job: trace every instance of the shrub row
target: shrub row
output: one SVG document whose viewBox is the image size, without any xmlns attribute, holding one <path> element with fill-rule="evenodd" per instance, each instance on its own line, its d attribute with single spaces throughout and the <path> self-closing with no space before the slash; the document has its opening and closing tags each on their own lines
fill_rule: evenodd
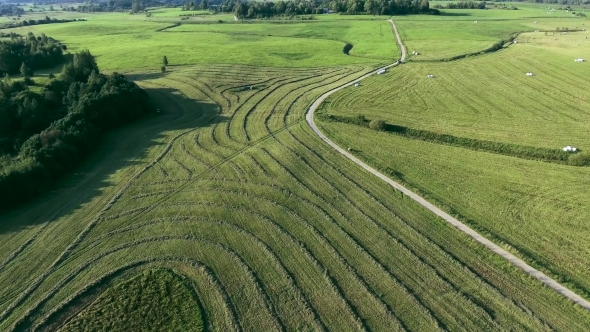
<svg viewBox="0 0 590 332">
<path fill-rule="evenodd" d="M 79 21 L 85 21 L 82 19 L 63 19 L 49 18 L 47 15 L 45 19 L 34 20 L 34 19 L 13 22 L 5 23 L 0 25 L 0 29 L 6 29 L 24 26 L 28 26 L 46 24 L 61 23 L 65 23 Z"/>
<path fill-rule="evenodd" d="M 403 126 L 385 123 L 383 120 L 369 120 L 363 116 L 351 117 L 320 113 L 316 116 L 319 120 L 351 124 L 387 132 L 408 138 L 466 148 L 479 151 L 483 151 L 526 159 L 538 160 L 563 164 L 566 163 L 576 166 L 590 166 L 590 154 L 584 153 L 573 154 L 559 149 L 555 149 L 527 146 L 461 137 L 433 132 L 425 130 L 414 129 Z"/>
</svg>

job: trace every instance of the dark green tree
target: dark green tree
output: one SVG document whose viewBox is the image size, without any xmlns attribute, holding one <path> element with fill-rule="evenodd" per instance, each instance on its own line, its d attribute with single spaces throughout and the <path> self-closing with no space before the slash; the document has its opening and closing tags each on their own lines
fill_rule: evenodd
<svg viewBox="0 0 590 332">
<path fill-rule="evenodd" d="M 164 73 L 166 72 L 166 67 L 165 66 L 161 66 L 161 72 Z"/>
<path fill-rule="evenodd" d="M 168 64 L 168 60 L 166 56 L 164 56 L 162 62 L 164 66 L 167 66 Z"/>
<path fill-rule="evenodd" d="M 20 68 L 20 72 L 21 74 L 24 78 L 28 78 L 32 76 L 33 75 L 33 71 L 23 62 Z"/>
</svg>

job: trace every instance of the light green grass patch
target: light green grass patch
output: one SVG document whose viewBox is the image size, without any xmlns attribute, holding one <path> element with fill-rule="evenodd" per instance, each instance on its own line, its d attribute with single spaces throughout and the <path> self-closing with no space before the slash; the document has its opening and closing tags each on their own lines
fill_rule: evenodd
<svg viewBox="0 0 590 332">
<path fill-rule="evenodd" d="M 18 28 L 10 30 L 24 35 L 29 31 L 42 32 L 66 44 L 71 52 L 88 49 L 94 54 L 101 69 L 109 71 L 150 70 L 160 70 L 162 56 L 167 55 L 171 65 L 214 64 L 244 64 L 262 66 L 291 67 L 320 67 L 353 64 L 376 63 L 388 63 L 397 56 L 391 31 L 386 22 L 348 24 L 348 28 L 339 35 L 336 28 L 326 34 L 333 39 L 317 39 L 322 35 L 321 30 L 313 30 L 314 25 L 303 24 L 267 25 L 216 24 L 212 25 L 189 25 L 180 27 L 190 31 L 204 31 L 191 33 L 155 32 L 170 24 L 137 21 L 131 25 L 114 14 L 99 16 L 89 21 Z M 348 56 L 343 53 L 344 40 L 350 38 L 351 42 L 359 41 L 358 56 Z M 272 36 L 274 27 L 278 27 L 283 35 Z M 243 29 L 248 27 L 257 33 L 243 34 Z M 221 29 L 224 33 L 206 32 Z M 359 42 L 370 37 L 366 43 Z M 380 41 L 379 46 L 375 47 L 376 41 Z M 298 35 L 303 38 L 292 38 Z"/>
<path fill-rule="evenodd" d="M 218 25 L 184 25 L 166 30 L 169 32 L 215 32 L 232 36 L 236 42 L 247 40 L 249 35 L 300 38 L 292 41 L 296 43 L 305 39 L 316 40 L 325 40 L 329 42 L 335 41 L 340 42 L 343 47 L 346 42 L 354 45 L 350 55 L 392 62 L 399 57 L 399 52 L 394 41 L 390 24 L 385 21 L 365 21 L 359 22 L 337 21 L 339 22 L 287 23 L 282 24 L 278 23 L 247 23 L 237 25 L 233 24 L 229 25 L 224 24 Z"/>
</svg>

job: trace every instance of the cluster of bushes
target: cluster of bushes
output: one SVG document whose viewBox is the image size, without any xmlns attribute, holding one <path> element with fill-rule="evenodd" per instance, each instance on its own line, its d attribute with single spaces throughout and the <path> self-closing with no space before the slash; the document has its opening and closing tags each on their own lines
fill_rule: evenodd
<svg viewBox="0 0 590 332">
<path fill-rule="evenodd" d="M 449 2 L 443 5 L 439 4 L 434 5 L 433 8 L 442 9 L 486 9 L 486 3 L 485 1 L 481 2 L 467 1 L 460 1 L 456 2 Z"/>
<path fill-rule="evenodd" d="M 363 116 L 351 117 L 341 116 L 321 113 L 316 117 L 320 120 L 338 122 L 357 125 L 380 131 L 385 131 L 409 138 L 461 147 L 527 159 L 540 160 L 549 162 L 566 163 L 577 166 L 590 166 L 590 153 L 585 153 L 572 154 L 559 149 L 554 149 L 534 147 L 460 137 L 432 132 L 430 131 L 414 129 L 402 126 L 384 123 L 385 121 L 377 119 L 369 120 Z"/>
<path fill-rule="evenodd" d="M 1 35 L 10 38 L 9 40 L 0 41 L 0 74 L 13 74 L 18 73 L 23 63 L 32 70 L 53 67 L 64 62 L 65 57 L 62 52 L 68 48 L 61 44 L 54 39 L 43 34 L 36 36 L 30 31 L 26 37 L 13 33 Z"/>
<path fill-rule="evenodd" d="M 209 1 L 207 0 L 201 0 L 198 4 L 194 1 L 188 1 L 183 5 L 181 10 L 183 11 L 198 10 L 207 10 L 209 7 Z"/>
<path fill-rule="evenodd" d="M 278 16 L 311 15 L 309 14 L 323 14 L 328 10 L 335 13 L 346 14 L 396 15 L 413 14 L 439 14 L 438 10 L 430 8 L 428 0 L 399 0 L 395 1 L 379 0 L 335 0 L 322 2 L 301 0 L 281 1 L 274 2 L 268 1 L 263 2 L 259 1 L 249 1 L 226 0 L 219 8 L 223 11 L 228 11 L 231 7 L 237 18 L 262 18 Z"/>
<path fill-rule="evenodd" d="M 65 66 L 61 74 L 44 86 L 41 93 L 31 91 L 22 81 L 12 82 L 6 79 L 0 83 L 0 166 L 0 210 L 22 202 L 48 189 L 53 182 L 74 167 L 95 148 L 101 136 L 110 129 L 132 121 L 152 111 L 146 93 L 132 82 L 126 80 L 123 75 L 115 73 L 108 76 L 100 74 L 94 58 L 87 50 L 73 56 L 73 62 Z"/>
<path fill-rule="evenodd" d="M 590 153 L 588 152 L 583 152 L 579 153 L 573 154 L 568 158 L 568 164 L 572 166 L 590 166 Z"/>
<path fill-rule="evenodd" d="M 493 6 L 495 9 L 510 10 L 517 10 L 519 9 L 515 6 L 511 5 L 510 6 L 505 4 L 497 4 Z"/>
</svg>

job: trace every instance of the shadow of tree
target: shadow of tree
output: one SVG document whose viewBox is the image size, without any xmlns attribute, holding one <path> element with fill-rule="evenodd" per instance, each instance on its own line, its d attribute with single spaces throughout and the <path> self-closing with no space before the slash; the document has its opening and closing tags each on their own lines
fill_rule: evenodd
<svg viewBox="0 0 590 332">
<path fill-rule="evenodd" d="M 133 124 L 119 128 L 105 135 L 98 149 L 70 174 L 62 179 L 54 186 L 54 190 L 32 201 L 7 212 L 0 213 L 0 234 L 14 233 L 32 226 L 56 220 L 73 213 L 91 201 L 99 199 L 96 204 L 106 204 L 121 183 L 129 180 L 152 160 L 146 160 L 149 151 L 156 149 L 164 149 L 172 131 L 192 130 L 196 128 L 209 126 L 228 120 L 219 114 L 219 106 L 214 103 L 187 98 L 177 90 L 169 88 L 147 88 L 146 91 L 154 103 L 162 112 Z M 116 178 L 126 180 L 112 181 L 116 173 Z M 95 215 L 83 216 L 91 219 Z M 97 213 L 95 208 L 93 213 Z"/>
</svg>

